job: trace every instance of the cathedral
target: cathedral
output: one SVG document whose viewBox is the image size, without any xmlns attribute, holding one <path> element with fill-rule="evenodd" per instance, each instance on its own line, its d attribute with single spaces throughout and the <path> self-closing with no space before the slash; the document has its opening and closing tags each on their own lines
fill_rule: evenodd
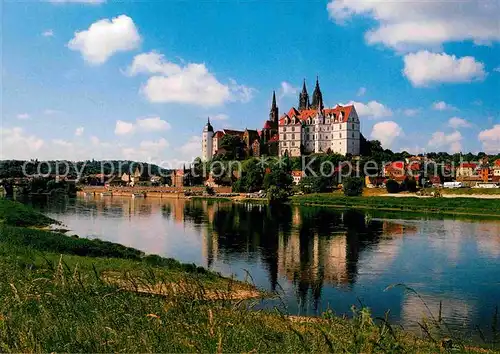
<svg viewBox="0 0 500 354">
<path fill-rule="evenodd" d="M 226 153 L 221 145 L 224 136 L 229 135 L 236 136 L 241 140 L 245 155 L 258 157 L 262 155 L 275 156 L 300 156 L 304 154 L 319 153 L 333 153 L 359 155 L 360 149 L 360 122 L 355 109 L 353 105 L 342 106 L 338 105 L 333 108 L 324 108 L 323 98 L 318 79 L 310 102 L 305 80 L 299 97 L 298 108 L 293 107 L 280 117 L 274 91 L 268 120 L 266 120 L 261 130 L 253 130 L 245 129 L 244 131 L 224 129 L 219 131 L 214 131 L 209 119 L 203 130 L 202 139 L 202 160 L 207 161 L 216 155 Z"/>
</svg>

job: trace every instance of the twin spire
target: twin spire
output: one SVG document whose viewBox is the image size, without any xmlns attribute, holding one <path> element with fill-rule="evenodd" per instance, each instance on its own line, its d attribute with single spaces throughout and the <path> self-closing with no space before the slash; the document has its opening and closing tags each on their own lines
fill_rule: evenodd
<svg viewBox="0 0 500 354">
<path fill-rule="evenodd" d="M 299 110 L 313 109 L 320 110 L 324 109 L 322 93 L 319 84 L 319 79 L 317 76 L 316 85 L 313 94 L 312 103 L 309 102 L 309 96 L 307 91 L 306 82 L 304 78 L 302 91 L 299 96 Z"/>
</svg>

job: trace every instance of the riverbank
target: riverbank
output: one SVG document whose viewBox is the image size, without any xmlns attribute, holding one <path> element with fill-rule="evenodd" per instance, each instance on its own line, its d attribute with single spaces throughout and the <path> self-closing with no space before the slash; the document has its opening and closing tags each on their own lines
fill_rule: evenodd
<svg viewBox="0 0 500 354">
<path fill-rule="evenodd" d="M 292 203 L 300 205 L 323 206 L 342 208 L 374 209 L 382 211 L 399 211 L 425 213 L 488 216 L 500 217 L 500 204 L 497 200 L 487 199 L 476 199 L 472 198 L 465 200 L 461 198 L 420 198 L 414 197 L 396 198 L 391 196 L 351 197 L 346 197 L 340 194 L 328 193 L 323 193 L 319 194 L 312 194 L 292 197 Z"/>
<path fill-rule="evenodd" d="M 289 317 L 286 313 L 253 311 L 251 304 L 240 300 L 263 295 L 250 285 L 228 279 L 198 267 L 155 256 L 147 256 L 137 250 L 108 242 L 83 239 L 31 228 L 49 226 L 53 221 L 22 205 L 9 201 L 0 200 L 0 297 L 0 347 L 7 352 L 201 352 L 302 352 L 306 351 L 329 352 L 409 352 L 430 353 L 441 351 L 441 335 L 424 340 L 382 322 L 375 323 L 367 309 L 355 309 L 352 320 L 336 317 L 331 312 L 320 318 Z M 458 341 L 444 341 L 446 346 L 452 345 L 457 352 L 479 352 Z M 10 221 L 24 219 L 22 226 Z M 23 218 L 14 218 L 11 214 L 22 214 Z"/>
</svg>

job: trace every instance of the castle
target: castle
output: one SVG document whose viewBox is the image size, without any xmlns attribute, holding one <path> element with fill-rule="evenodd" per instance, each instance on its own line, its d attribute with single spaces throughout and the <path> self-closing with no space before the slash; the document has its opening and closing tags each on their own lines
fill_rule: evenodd
<svg viewBox="0 0 500 354">
<path fill-rule="evenodd" d="M 323 96 L 317 79 L 311 102 L 310 102 L 305 80 L 299 98 L 298 110 L 294 106 L 286 113 L 280 117 L 274 91 L 269 117 L 260 131 L 246 129 L 242 131 L 224 129 L 215 133 L 209 119 L 204 128 L 202 138 L 202 160 L 209 161 L 213 156 L 224 152 L 220 145 L 225 134 L 240 137 L 247 156 L 259 156 L 264 155 L 277 156 L 300 156 L 304 154 L 319 153 L 333 153 L 359 155 L 360 151 L 360 123 L 359 118 L 353 105 L 342 106 L 338 105 L 333 108 L 325 108 L 323 102 Z"/>
</svg>

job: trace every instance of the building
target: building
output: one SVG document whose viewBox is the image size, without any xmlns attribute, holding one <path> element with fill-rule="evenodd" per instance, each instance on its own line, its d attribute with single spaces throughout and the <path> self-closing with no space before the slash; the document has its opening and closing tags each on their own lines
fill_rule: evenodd
<svg viewBox="0 0 500 354">
<path fill-rule="evenodd" d="M 297 110 L 294 106 L 279 119 L 279 155 L 298 156 L 313 153 L 333 153 L 359 155 L 360 151 L 360 123 L 359 118 L 353 105 L 343 106 L 338 105 L 333 108 L 324 108 L 322 95 L 318 79 L 310 104 L 305 81 L 304 82 L 302 91 L 299 96 L 299 105 Z"/>
<path fill-rule="evenodd" d="M 210 123 L 210 119 L 209 117 L 207 123 L 205 126 L 203 130 L 202 137 L 202 161 L 206 161 L 210 160 L 212 156 L 214 131 L 212 126 Z"/>
<path fill-rule="evenodd" d="M 293 183 L 297 186 L 305 175 L 305 172 L 301 170 L 292 170 L 291 173 L 293 179 Z"/>
<path fill-rule="evenodd" d="M 473 163 L 471 163 L 465 162 L 467 163 L 461 163 L 457 169 L 456 172 L 456 178 L 470 177 L 474 175 L 477 167 L 477 165 Z"/>
<path fill-rule="evenodd" d="M 332 153 L 360 155 L 360 123 L 359 118 L 353 105 L 342 106 L 338 105 L 333 108 L 324 108 L 323 98 L 318 79 L 310 103 L 305 80 L 299 98 L 298 110 L 294 106 L 280 118 L 275 93 L 273 91 L 272 102 L 268 118 L 260 131 L 256 130 L 246 129 L 244 131 L 224 129 L 215 133 L 209 119 L 203 130 L 202 141 L 202 158 L 205 162 L 223 151 L 221 147 L 222 140 L 226 135 L 237 136 L 241 139 L 246 156 L 253 156 L 257 157 L 262 155 L 275 156 L 299 156 L 303 154 L 318 153 Z"/>
</svg>

